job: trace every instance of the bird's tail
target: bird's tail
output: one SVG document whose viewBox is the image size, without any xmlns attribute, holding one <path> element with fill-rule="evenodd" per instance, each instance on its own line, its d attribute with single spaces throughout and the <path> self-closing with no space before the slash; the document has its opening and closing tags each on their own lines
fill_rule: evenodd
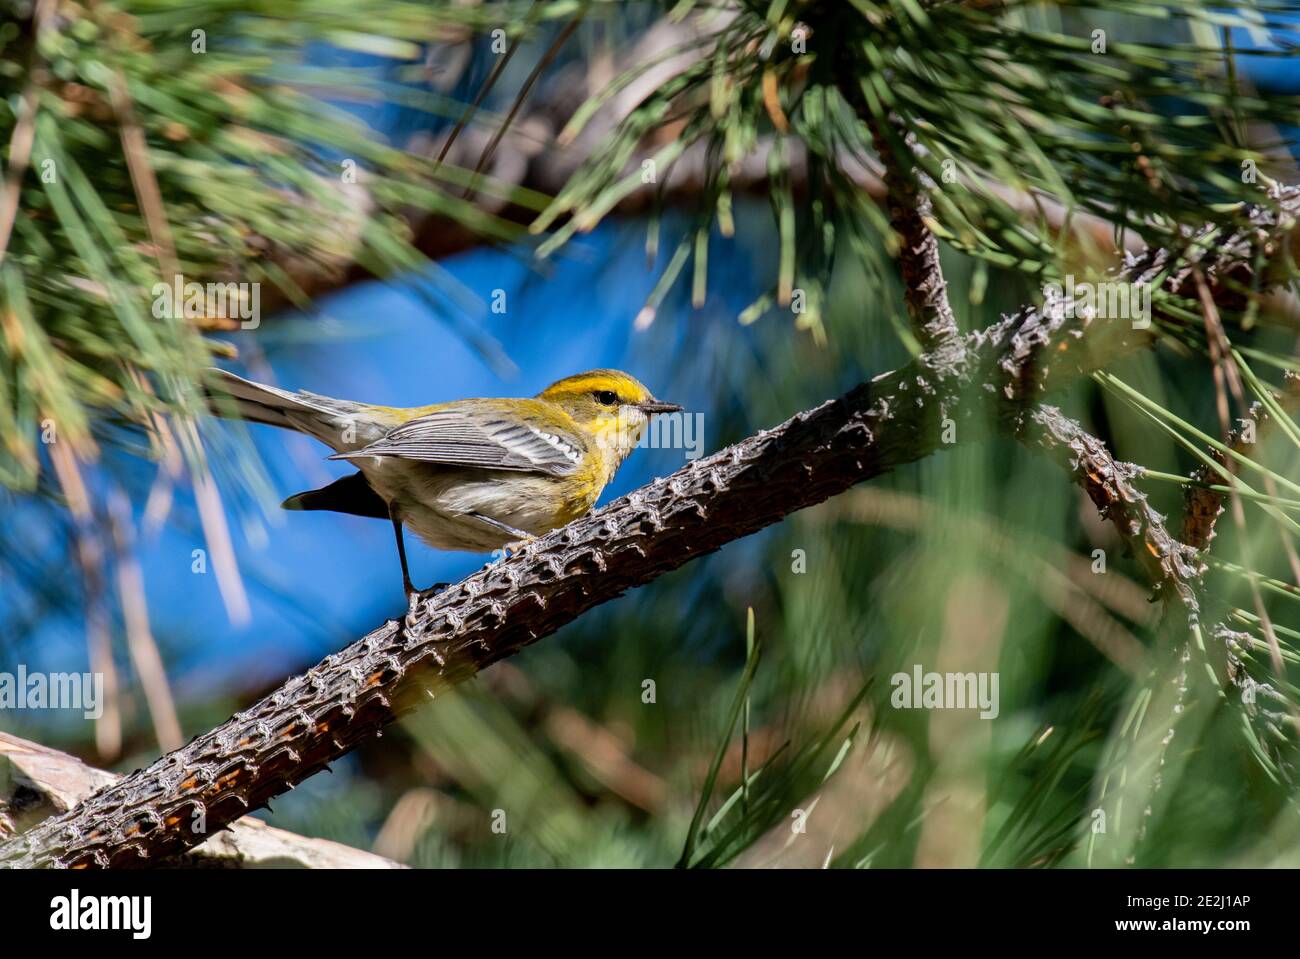
<svg viewBox="0 0 1300 959">
<path fill-rule="evenodd" d="M 351 401 L 339 400 L 305 391 L 292 392 L 247 380 L 223 370 L 213 369 L 207 396 L 209 407 L 215 415 L 226 417 L 237 415 L 243 419 L 293 430 L 316 438 L 338 451 L 354 449 L 376 438 L 383 432 L 365 413 L 365 407 Z"/>
</svg>

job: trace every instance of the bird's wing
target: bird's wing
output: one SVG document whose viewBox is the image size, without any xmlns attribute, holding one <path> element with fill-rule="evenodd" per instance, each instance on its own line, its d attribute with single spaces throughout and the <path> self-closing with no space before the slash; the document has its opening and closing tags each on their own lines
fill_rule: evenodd
<svg viewBox="0 0 1300 959">
<path fill-rule="evenodd" d="M 357 450 L 337 454 L 330 459 L 353 459 L 372 456 L 387 456 L 456 466 L 536 472 L 554 476 L 570 475 L 580 466 L 584 449 L 580 440 L 569 430 L 558 427 L 544 429 L 522 422 L 514 409 L 505 409 L 490 401 L 464 401 L 446 405 L 412 419 L 393 429 L 378 440 Z"/>
</svg>

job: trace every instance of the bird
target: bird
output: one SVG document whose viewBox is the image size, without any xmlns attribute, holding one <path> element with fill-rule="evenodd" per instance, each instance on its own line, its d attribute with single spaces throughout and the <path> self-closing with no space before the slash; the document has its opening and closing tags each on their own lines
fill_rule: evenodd
<svg viewBox="0 0 1300 959">
<path fill-rule="evenodd" d="M 300 390 L 293 392 L 245 379 L 221 369 L 212 369 L 205 394 L 214 414 L 288 429 L 313 437 L 335 451 L 327 459 L 346 461 L 358 470 L 321 488 L 293 494 L 280 505 L 287 510 L 323 510 L 391 521 L 408 602 L 446 584 L 419 591 L 411 582 L 403 529 L 438 550 L 481 552 L 517 550 L 521 544 L 587 514 L 639 440 L 653 415 L 683 411 L 681 405 L 660 401 L 634 376 L 616 369 L 595 369 L 559 379 L 531 398 L 474 398 L 410 408 L 371 405 Z"/>
</svg>

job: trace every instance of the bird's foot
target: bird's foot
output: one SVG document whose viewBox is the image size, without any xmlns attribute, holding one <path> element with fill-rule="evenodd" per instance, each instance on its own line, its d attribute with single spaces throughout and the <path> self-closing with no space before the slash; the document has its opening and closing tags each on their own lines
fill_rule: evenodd
<svg viewBox="0 0 1300 959">
<path fill-rule="evenodd" d="M 524 537 L 508 542 L 502 547 L 503 555 L 508 556 L 512 556 L 521 552 L 524 546 L 529 543 L 535 541 L 538 537 L 531 535 L 525 535 Z"/>
<path fill-rule="evenodd" d="M 408 604 L 408 616 L 413 617 L 417 611 L 420 601 L 432 598 L 446 589 L 450 584 L 446 582 L 436 583 L 424 590 L 417 589 L 408 581 L 404 586 Z"/>
<path fill-rule="evenodd" d="M 537 538 L 533 536 L 525 534 L 526 538 L 510 541 L 497 548 L 492 550 L 492 557 L 486 566 L 489 566 L 518 554 L 527 543 Z"/>
</svg>

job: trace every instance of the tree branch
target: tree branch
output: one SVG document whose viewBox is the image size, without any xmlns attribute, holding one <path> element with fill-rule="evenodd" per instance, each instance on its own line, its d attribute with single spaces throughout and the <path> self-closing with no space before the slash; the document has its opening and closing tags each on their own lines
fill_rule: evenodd
<svg viewBox="0 0 1300 959">
<path fill-rule="evenodd" d="M 1080 424 L 1052 406 L 1043 405 L 1026 413 L 1018 434 L 1024 443 L 1045 453 L 1060 465 L 1088 495 L 1103 518 L 1112 522 L 1157 592 L 1172 590 L 1180 602 L 1189 621 L 1196 622 L 1199 606 L 1196 591 L 1205 568 L 1194 548 L 1178 540 L 1167 531 L 1163 519 L 1132 482 L 1142 472 L 1140 467 L 1114 459 L 1102 440 L 1089 434 Z"/>
<path fill-rule="evenodd" d="M 1198 612 L 1196 589 L 1204 570 L 1195 550 L 1169 535 L 1160 516 L 1131 482 L 1141 469 L 1115 460 L 1102 442 L 1055 407 L 1044 405 L 1028 408 L 1015 434 L 1029 447 L 1037 449 L 1057 461 L 1092 500 L 1103 518 L 1112 521 L 1157 591 L 1170 585 L 1183 603 L 1187 616 L 1194 622 Z M 927 350 L 944 349 L 956 339 L 959 330 L 947 296 L 947 286 L 940 259 L 938 239 L 925 221 L 932 218 L 931 206 L 910 153 L 917 147 L 892 117 L 881 121 L 858 103 L 859 113 L 871 131 L 873 143 L 883 165 L 889 219 L 902 244 L 898 258 L 912 330 Z"/>
<path fill-rule="evenodd" d="M 900 241 L 899 264 L 905 299 L 913 330 L 924 350 L 933 350 L 958 335 L 958 327 L 947 296 L 947 287 L 941 265 L 938 239 L 925 221 L 933 217 L 932 206 L 919 180 L 910 152 L 917 147 L 893 118 L 881 122 L 859 106 L 859 114 L 871 131 L 873 144 L 883 167 L 888 219 Z"/>
<path fill-rule="evenodd" d="M 66 812 L 100 789 L 122 779 L 116 774 L 86 765 L 77 758 L 42 745 L 0 732 L 0 837 L 5 837 L 55 814 Z M 305 837 L 266 824 L 246 816 L 223 833 L 214 836 L 172 860 L 153 864 L 192 868 L 320 868 L 395 869 L 404 868 L 393 860 L 327 840 Z"/>
<path fill-rule="evenodd" d="M 495 563 L 333 655 L 220 726 L 100 792 L 75 808 L 0 846 L 0 865 L 85 867 L 145 865 L 181 852 L 317 772 L 420 703 L 560 628 L 587 610 L 801 509 L 935 451 L 946 420 L 954 424 L 963 443 L 999 429 L 1019 436 L 1027 413 L 1044 397 L 1125 353 L 1154 342 L 1154 331 L 1080 316 L 1048 315 L 1028 306 L 985 330 L 954 340 L 957 348 L 927 354 L 844 395 L 694 463 L 524 547 L 520 554 Z M 1275 270 L 1280 250 L 1291 265 L 1289 246 L 1300 190 L 1286 194 L 1282 219 L 1264 208 L 1254 211 L 1249 227 L 1194 253 L 1166 276 L 1171 254 L 1157 249 L 1129 259 L 1117 278 L 1127 283 L 1163 276 L 1167 290 L 1187 290 L 1193 269 L 1200 269 L 1214 291 L 1231 297 L 1228 281 L 1249 283 L 1257 252 Z M 1074 448 L 1068 429 L 1057 446 Z M 194 832 L 195 821 L 206 822 L 207 833 Z"/>
<path fill-rule="evenodd" d="M 1224 502 L 1230 494 L 1209 488 L 1213 485 L 1223 485 L 1226 478 L 1203 463 L 1190 474 L 1195 483 L 1187 486 L 1184 498 L 1183 540 L 1199 550 L 1208 549 L 1216 535 L 1217 520 L 1224 511 Z M 1253 445 L 1260 444 L 1267 428 L 1273 421 L 1260 402 L 1253 404 L 1250 413 L 1257 426 L 1253 442 L 1247 442 L 1241 431 L 1232 430 L 1227 444 L 1238 454 L 1249 455 Z M 1277 398 L 1283 410 L 1289 413 L 1300 406 L 1300 376 L 1288 371 L 1283 377 L 1283 389 Z M 1206 452 L 1221 468 L 1236 475 L 1236 465 L 1217 447 Z"/>
</svg>

